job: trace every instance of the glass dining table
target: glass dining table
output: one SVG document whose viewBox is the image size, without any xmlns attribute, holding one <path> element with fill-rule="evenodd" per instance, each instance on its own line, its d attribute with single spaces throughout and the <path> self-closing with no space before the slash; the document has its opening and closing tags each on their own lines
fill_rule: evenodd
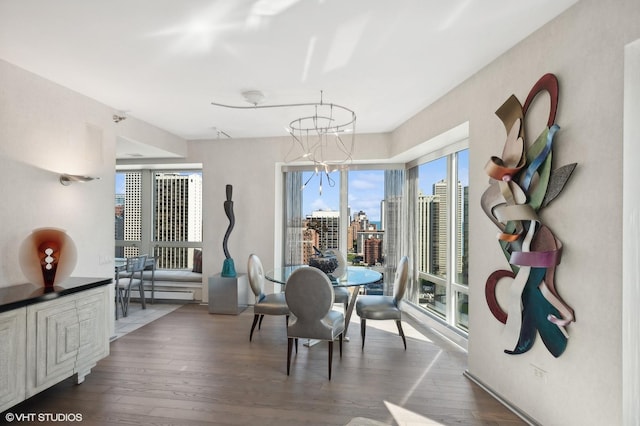
<svg viewBox="0 0 640 426">
<path fill-rule="evenodd" d="M 344 287 L 348 288 L 350 295 L 347 311 L 345 313 L 345 325 L 344 336 L 347 341 L 346 337 L 349 324 L 359 291 L 361 287 L 381 281 L 383 277 L 381 273 L 369 268 L 356 266 L 347 266 L 345 273 L 340 277 L 334 277 L 328 273 L 328 275 L 332 283 L 335 287 Z M 278 284 L 286 285 L 286 281 L 293 271 L 300 268 L 309 267 L 308 265 L 294 265 L 274 269 L 266 272 L 264 277 L 268 280 Z"/>
</svg>

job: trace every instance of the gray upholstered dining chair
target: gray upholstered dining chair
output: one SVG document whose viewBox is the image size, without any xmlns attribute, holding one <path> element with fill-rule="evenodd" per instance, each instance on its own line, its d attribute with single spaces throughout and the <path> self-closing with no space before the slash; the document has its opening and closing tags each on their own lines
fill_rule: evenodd
<svg viewBox="0 0 640 426">
<path fill-rule="evenodd" d="M 401 315 L 400 304 L 406 290 L 408 278 L 408 258 L 404 255 L 397 266 L 394 282 L 394 296 L 389 296 L 371 295 L 361 296 L 357 299 L 356 306 L 356 311 L 361 321 L 361 326 L 362 348 L 364 348 L 366 329 L 366 320 L 395 320 L 399 334 L 402 338 L 404 345 L 406 351 L 406 340 L 401 323 Z"/>
<path fill-rule="evenodd" d="M 143 273 L 148 255 L 147 254 L 139 256 L 127 258 L 126 268 L 126 272 L 128 276 L 128 280 L 125 278 L 120 278 L 116 284 L 117 299 L 119 300 L 123 317 L 127 317 L 132 287 L 137 287 L 139 291 L 141 301 L 142 309 L 146 309 L 145 295 L 143 281 Z M 139 274 L 139 279 L 136 275 Z"/>
<path fill-rule="evenodd" d="M 264 315 L 284 315 L 286 323 L 288 323 L 290 312 L 286 302 L 284 293 L 278 293 L 264 294 L 264 270 L 260 258 L 254 254 L 250 254 L 248 261 L 248 267 L 247 267 L 249 283 L 252 290 L 255 296 L 254 311 L 254 317 L 250 332 L 250 342 L 257 324 L 260 330 Z"/>
<path fill-rule="evenodd" d="M 335 249 L 329 249 L 324 252 L 325 255 L 331 255 L 335 256 L 338 262 L 338 267 L 330 274 L 338 279 L 343 276 L 346 272 L 346 265 L 347 267 L 346 257 L 339 250 Z M 339 303 L 343 304 L 345 314 L 347 311 L 350 295 L 350 293 L 348 289 L 344 287 L 334 287 L 334 303 Z"/>
<path fill-rule="evenodd" d="M 292 319 L 287 328 L 288 343 L 287 364 L 287 376 L 290 372 L 292 348 L 295 341 L 296 353 L 299 339 L 328 340 L 328 378 L 331 379 L 334 340 L 339 337 L 340 356 L 342 356 L 342 344 L 345 325 L 344 314 L 338 311 L 332 310 L 334 299 L 334 292 L 333 287 L 327 275 L 317 268 L 308 267 L 295 270 L 288 279 L 285 288 L 286 300 L 292 315 Z"/>
</svg>

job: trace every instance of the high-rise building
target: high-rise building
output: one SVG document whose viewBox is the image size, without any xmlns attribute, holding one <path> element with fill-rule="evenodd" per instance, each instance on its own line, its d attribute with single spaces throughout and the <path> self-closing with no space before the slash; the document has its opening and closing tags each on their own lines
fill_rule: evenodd
<svg viewBox="0 0 640 426">
<path fill-rule="evenodd" d="M 141 223 L 141 174 L 138 172 L 125 173 L 125 191 L 124 214 L 124 241 L 140 241 L 142 236 Z M 138 246 L 124 246 L 124 257 L 138 256 L 139 252 Z"/>
<path fill-rule="evenodd" d="M 315 254 L 313 247 L 323 250 L 334 248 L 339 248 L 340 224 L 340 212 L 336 211 L 326 211 L 321 210 L 317 211 L 313 211 L 312 214 L 307 216 L 304 223 L 305 228 L 302 233 L 302 259 L 304 263 L 308 263 L 309 258 Z"/>
<path fill-rule="evenodd" d="M 154 179 L 155 183 L 154 190 L 154 211 L 153 240 L 161 242 L 186 241 L 201 241 L 202 237 L 201 217 L 202 201 L 202 182 L 201 175 L 197 174 L 186 175 L 177 173 L 156 173 Z M 193 248 L 184 247 L 158 246 L 155 255 L 158 268 L 176 269 L 191 268 L 193 264 Z"/>
<path fill-rule="evenodd" d="M 419 270 L 439 276 L 444 276 L 447 269 L 448 248 L 446 244 L 447 238 L 447 212 L 448 190 L 446 181 L 442 180 L 432 185 L 432 195 L 418 194 L 418 264 Z M 465 267 L 463 261 L 464 255 L 463 234 L 466 221 L 463 221 L 464 208 L 463 207 L 466 197 L 460 182 L 458 182 L 456 202 L 455 235 L 456 274 L 460 275 Z"/>
<path fill-rule="evenodd" d="M 355 216 L 354 220 L 359 224 L 359 230 L 361 231 L 368 230 L 369 226 L 369 221 L 368 217 L 365 212 L 361 211 L 359 211 Z"/>
<path fill-rule="evenodd" d="M 447 239 L 447 207 L 448 195 L 447 191 L 448 187 L 446 180 L 441 180 L 433 185 L 433 195 L 435 196 L 434 209 L 434 218 L 435 223 L 434 244 L 436 250 L 433 260 L 434 273 L 439 276 L 445 276 L 447 268 L 447 249 L 446 245 Z"/>
<path fill-rule="evenodd" d="M 370 266 L 374 266 L 383 262 L 383 240 L 376 238 L 368 238 L 364 240 L 364 263 Z"/>
<path fill-rule="evenodd" d="M 434 195 L 426 195 L 421 192 L 418 196 L 417 207 L 417 223 L 418 227 L 417 244 L 418 270 L 430 273 L 433 273 L 433 268 L 431 260 L 434 256 L 434 251 L 438 249 L 434 245 L 434 225 L 436 221 L 434 219 L 434 210 L 433 206 L 435 197 Z"/>
<path fill-rule="evenodd" d="M 356 220 L 352 220 L 347 230 L 347 250 L 349 253 L 353 253 L 357 252 L 357 237 L 359 229 L 359 224 Z"/>
<path fill-rule="evenodd" d="M 153 218 L 152 240 L 156 242 L 202 241 L 202 180 L 200 174 L 160 173 L 155 173 L 154 177 Z M 124 241 L 141 241 L 142 235 L 141 172 L 129 172 L 125 174 L 124 215 L 123 237 Z M 153 254 L 156 258 L 158 268 L 175 269 L 191 268 L 193 264 L 193 248 L 187 247 L 177 247 L 169 244 L 164 246 L 157 245 Z M 126 257 L 138 255 L 139 251 L 138 246 L 125 246 L 122 254 Z"/>
<path fill-rule="evenodd" d="M 358 254 L 362 255 L 364 262 L 365 247 L 366 241 L 370 239 L 374 239 L 382 241 L 384 240 L 384 232 L 375 230 L 366 230 L 364 231 L 359 231 L 357 234 L 357 238 Z"/>
</svg>

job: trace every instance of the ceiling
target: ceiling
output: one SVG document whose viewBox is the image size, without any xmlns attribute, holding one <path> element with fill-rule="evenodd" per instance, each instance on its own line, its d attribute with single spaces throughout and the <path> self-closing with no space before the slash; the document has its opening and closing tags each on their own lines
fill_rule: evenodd
<svg viewBox="0 0 640 426">
<path fill-rule="evenodd" d="M 118 114 L 136 117 L 186 139 L 237 138 L 286 135 L 285 127 L 294 119 L 307 114 L 298 108 L 278 108 L 242 110 L 212 106 L 211 102 L 248 106 L 241 93 L 247 90 L 261 90 L 266 97 L 261 105 L 318 102 L 333 103 L 348 107 L 357 113 L 357 133 L 389 132 L 439 98 L 578 0 L 225 0 L 120 0 L 98 1 L 60 0 L 0 0 L 0 58 L 112 107 Z"/>
</svg>

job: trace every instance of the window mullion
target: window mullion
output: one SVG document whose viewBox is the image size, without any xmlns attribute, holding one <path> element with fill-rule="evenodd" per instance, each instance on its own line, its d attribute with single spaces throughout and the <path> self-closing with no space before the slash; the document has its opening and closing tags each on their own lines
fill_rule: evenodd
<svg viewBox="0 0 640 426">
<path fill-rule="evenodd" d="M 141 223 L 140 253 L 145 254 L 154 255 L 153 249 L 153 221 L 153 202 L 154 196 L 153 192 L 154 188 L 153 181 L 153 173 L 149 170 L 141 170 L 141 190 L 140 219 Z"/>
<path fill-rule="evenodd" d="M 446 319 L 449 324 L 454 324 L 455 293 L 452 289 L 452 285 L 454 275 L 453 273 L 455 261 L 455 245 L 454 241 L 455 237 L 455 216 L 454 211 L 456 191 L 455 187 L 456 177 L 455 154 L 449 154 L 447 157 L 447 194 L 446 217 L 447 228 L 446 232 L 447 238 L 446 244 L 447 246 L 446 289 L 447 304 L 446 305 Z"/>
</svg>

